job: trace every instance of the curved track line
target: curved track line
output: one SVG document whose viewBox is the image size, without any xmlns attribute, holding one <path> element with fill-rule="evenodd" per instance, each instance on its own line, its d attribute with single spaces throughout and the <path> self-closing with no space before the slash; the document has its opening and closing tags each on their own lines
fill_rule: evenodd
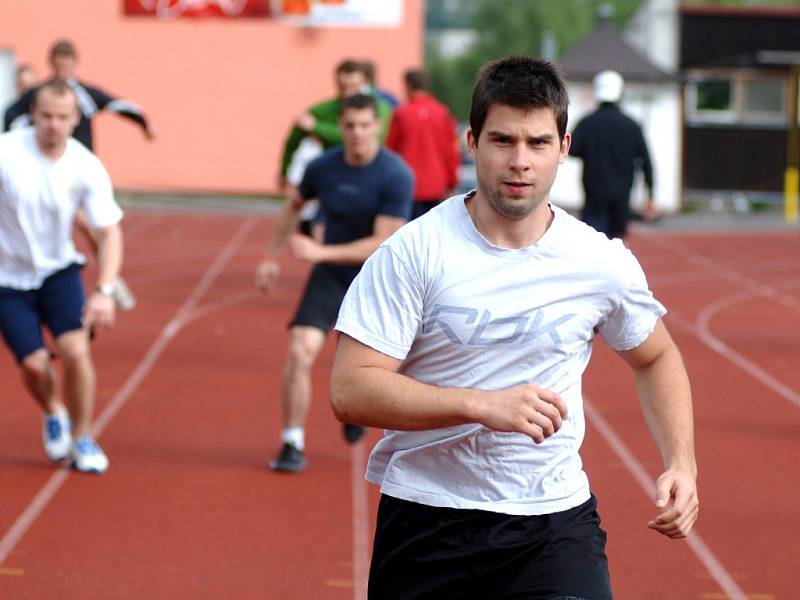
<svg viewBox="0 0 800 600">
<path fill-rule="evenodd" d="M 800 408 L 800 394 L 785 384 L 750 360 L 740 354 L 711 333 L 709 323 L 712 316 L 721 310 L 746 299 L 751 299 L 758 296 L 751 291 L 737 293 L 731 296 L 720 299 L 712 303 L 702 310 L 695 323 L 690 321 L 674 311 L 670 310 L 667 317 L 671 322 L 675 322 L 679 327 L 694 335 L 714 352 L 732 363 L 774 392 L 796 406 Z"/>
<path fill-rule="evenodd" d="M 189 319 L 196 305 L 233 256 L 239 246 L 254 227 L 256 220 L 252 217 L 244 220 L 230 240 L 219 254 L 171 320 L 166 324 L 157 338 L 133 372 L 95 421 L 91 432 L 98 437 L 111 420 L 125 404 L 138 386 L 151 369 L 171 340 Z M 0 541 L 0 566 L 3 563 L 69 477 L 70 471 L 65 468 L 57 471 L 50 477 L 12 525 Z"/>
<path fill-rule="evenodd" d="M 641 464 L 610 425 L 589 400 L 584 396 L 584 407 L 586 414 L 616 455 L 623 463 L 634 479 L 640 486 L 648 498 L 652 498 L 655 487 L 655 483 Z M 695 531 L 688 536 L 687 541 L 690 548 L 722 590 L 727 594 L 730 600 L 748 600 L 747 596 L 735 582 L 729 573 Z"/>
<path fill-rule="evenodd" d="M 760 283 L 756 280 L 736 270 L 723 265 L 712 259 L 702 256 L 678 242 L 667 243 L 655 236 L 648 235 L 642 237 L 671 252 L 680 256 L 691 263 L 735 284 L 746 288 L 759 296 L 765 297 L 795 310 L 800 310 L 800 301 L 790 296 L 783 294 L 774 287 Z"/>
</svg>

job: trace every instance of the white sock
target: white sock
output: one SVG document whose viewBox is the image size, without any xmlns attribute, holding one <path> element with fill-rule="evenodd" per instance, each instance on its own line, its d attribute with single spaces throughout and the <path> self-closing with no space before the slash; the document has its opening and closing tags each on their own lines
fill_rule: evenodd
<svg viewBox="0 0 800 600">
<path fill-rule="evenodd" d="M 282 429 L 282 442 L 290 444 L 299 450 L 304 450 L 305 446 L 304 431 L 304 427 L 286 427 Z"/>
</svg>

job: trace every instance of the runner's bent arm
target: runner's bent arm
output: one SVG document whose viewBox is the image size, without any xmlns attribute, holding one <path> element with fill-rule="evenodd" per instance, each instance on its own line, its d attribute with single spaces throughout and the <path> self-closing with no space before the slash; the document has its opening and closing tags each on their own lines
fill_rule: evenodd
<svg viewBox="0 0 800 600">
<path fill-rule="evenodd" d="M 379 215 L 375 219 L 372 235 L 352 241 L 347 243 L 324 245 L 308 237 L 297 234 L 291 237 L 290 246 L 292 253 L 295 257 L 314 263 L 321 262 L 339 264 L 361 264 L 391 235 L 408 221 L 404 218 Z"/>
<path fill-rule="evenodd" d="M 300 211 L 305 200 L 292 185 L 281 211 L 273 224 L 269 241 L 263 258 L 257 267 L 255 278 L 256 287 L 263 292 L 267 292 L 272 289 L 280 273 L 280 269 L 276 259 L 282 252 L 292 231 L 297 227 Z"/>
<path fill-rule="evenodd" d="M 671 538 L 681 538 L 687 535 L 696 520 L 699 506 L 696 482 L 697 470 L 694 447 L 693 422 L 691 392 L 688 377 L 679 352 L 660 319 L 654 331 L 638 348 L 617 352 L 634 370 L 639 398 L 647 425 L 662 457 L 665 469 L 656 482 L 656 505 L 661 513 L 647 525 L 653 529 Z"/>
<path fill-rule="evenodd" d="M 330 399 L 336 417 L 343 422 L 360 424 L 380 428 L 412 431 L 438 428 L 469 423 L 480 423 L 493 430 L 518 432 L 528 435 L 538 444 L 559 429 L 566 412 L 564 401 L 554 392 L 532 385 L 522 385 L 504 390 L 486 391 L 462 388 L 439 387 L 422 383 L 397 372 L 401 361 L 377 351 L 345 334 L 341 333 L 331 378 Z"/>
</svg>

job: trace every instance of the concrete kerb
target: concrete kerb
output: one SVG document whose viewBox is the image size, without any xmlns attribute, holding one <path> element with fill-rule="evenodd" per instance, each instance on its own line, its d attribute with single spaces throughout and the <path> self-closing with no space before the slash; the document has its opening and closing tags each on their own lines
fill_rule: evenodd
<svg viewBox="0 0 800 600">
<path fill-rule="evenodd" d="M 117 200 L 125 210 L 134 211 L 159 211 L 182 212 L 251 214 L 271 214 L 276 213 L 281 209 L 282 199 L 276 197 L 251 195 L 197 194 L 159 192 L 142 192 L 123 190 L 115 190 Z"/>
</svg>

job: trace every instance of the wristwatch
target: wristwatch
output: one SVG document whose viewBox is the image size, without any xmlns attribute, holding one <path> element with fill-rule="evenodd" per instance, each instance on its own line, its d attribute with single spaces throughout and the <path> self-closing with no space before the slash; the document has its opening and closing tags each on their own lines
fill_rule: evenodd
<svg viewBox="0 0 800 600">
<path fill-rule="evenodd" d="M 96 292 L 103 296 L 109 297 L 113 295 L 114 289 L 114 285 L 96 285 Z"/>
</svg>

